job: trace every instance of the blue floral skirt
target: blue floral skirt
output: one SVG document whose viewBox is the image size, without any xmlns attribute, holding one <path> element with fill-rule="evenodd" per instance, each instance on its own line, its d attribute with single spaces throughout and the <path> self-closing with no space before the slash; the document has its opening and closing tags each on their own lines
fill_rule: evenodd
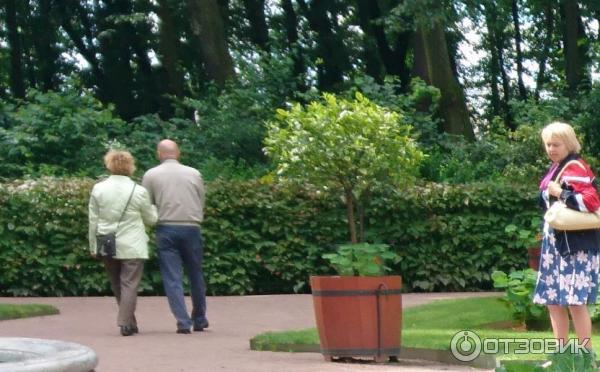
<svg viewBox="0 0 600 372">
<path fill-rule="evenodd" d="M 554 229 L 545 223 L 543 229 L 543 234 L 540 264 L 533 302 L 542 305 L 563 305 L 561 306 L 592 304 L 596 303 L 599 271 L 599 254 L 580 252 L 564 258 L 558 253 L 555 243 Z"/>
</svg>

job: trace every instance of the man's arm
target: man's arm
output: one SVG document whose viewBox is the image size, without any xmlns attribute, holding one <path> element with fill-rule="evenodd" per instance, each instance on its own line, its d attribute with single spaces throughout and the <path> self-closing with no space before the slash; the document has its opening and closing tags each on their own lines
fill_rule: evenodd
<svg viewBox="0 0 600 372">
<path fill-rule="evenodd" d="M 142 200 L 141 215 L 145 225 L 150 226 L 156 224 L 158 218 L 157 211 L 156 207 L 151 203 L 148 192 L 143 187 L 142 192 Z"/>
<path fill-rule="evenodd" d="M 97 243 L 96 239 L 97 229 L 99 210 L 97 203 L 92 191 L 89 202 L 88 207 L 88 212 L 89 226 L 88 231 L 89 247 L 89 251 L 92 256 L 95 256 L 97 253 Z"/>
<path fill-rule="evenodd" d="M 156 204 L 154 196 L 154 194 L 152 186 L 151 178 L 148 174 L 148 172 L 146 172 L 143 177 L 142 180 L 142 185 L 146 190 L 147 191 L 150 198 L 151 204 Z"/>
</svg>

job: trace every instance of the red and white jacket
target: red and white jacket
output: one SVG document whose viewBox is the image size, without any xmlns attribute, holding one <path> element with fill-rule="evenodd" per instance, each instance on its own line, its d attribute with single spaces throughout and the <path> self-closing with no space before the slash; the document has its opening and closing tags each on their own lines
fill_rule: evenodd
<svg viewBox="0 0 600 372">
<path fill-rule="evenodd" d="M 569 164 L 564 170 L 559 181 L 563 190 L 561 193 L 560 198 L 569 208 L 584 212 L 594 212 L 600 208 L 600 199 L 596 190 L 596 182 L 595 177 L 588 164 L 584 162 L 581 158 L 571 159 L 576 161 L 580 164 L 573 163 Z"/>
<path fill-rule="evenodd" d="M 553 180 L 565 164 L 572 160 L 577 160 L 581 165 L 574 163 L 570 164 L 562 173 L 559 182 L 563 190 L 560 195 L 560 199 L 570 208 L 575 210 L 587 212 L 596 212 L 600 207 L 600 199 L 596 190 L 596 179 L 588 164 L 583 161 L 579 156 L 573 154 L 564 159 L 559 166 L 552 177 Z M 595 254 L 599 251 L 600 245 L 600 229 L 592 230 L 564 231 L 552 230 L 553 240 L 557 250 L 561 256 L 565 258 L 581 252 L 586 252 Z M 540 204 L 543 209 L 547 209 L 553 200 L 550 200 L 547 189 L 541 192 L 540 196 Z M 546 234 L 546 227 L 551 228 L 545 225 L 544 232 Z"/>
</svg>

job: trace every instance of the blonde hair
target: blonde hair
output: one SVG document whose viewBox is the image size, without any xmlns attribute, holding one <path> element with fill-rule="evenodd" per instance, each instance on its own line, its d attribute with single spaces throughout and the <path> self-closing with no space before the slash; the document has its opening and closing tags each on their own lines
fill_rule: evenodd
<svg viewBox="0 0 600 372">
<path fill-rule="evenodd" d="M 135 169 L 135 161 L 132 155 L 128 151 L 116 150 L 110 150 L 104 157 L 104 163 L 106 168 L 114 175 L 119 175 L 130 176 L 134 173 Z"/>
<path fill-rule="evenodd" d="M 575 132 L 571 125 L 561 122 L 556 121 L 549 124 L 542 130 L 541 135 L 543 141 L 546 142 L 553 138 L 559 139 L 563 142 L 570 153 L 579 153 L 581 149 L 581 145 L 577 139 Z"/>
</svg>

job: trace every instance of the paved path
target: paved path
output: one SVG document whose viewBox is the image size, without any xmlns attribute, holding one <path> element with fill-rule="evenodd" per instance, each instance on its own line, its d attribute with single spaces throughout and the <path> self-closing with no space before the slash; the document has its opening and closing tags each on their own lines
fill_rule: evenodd
<svg viewBox="0 0 600 372">
<path fill-rule="evenodd" d="M 326 363 L 320 354 L 306 353 L 260 352 L 249 350 L 249 339 L 256 334 L 270 330 L 274 331 L 315 327 L 311 295 L 271 295 L 267 296 L 240 296 L 208 297 L 207 303 L 210 328 L 203 332 L 195 332 L 190 335 L 175 334 L 176 326 L 164 297 L 139 297 L 137 315 L 141 334 L 129 337 L 120 336 L 115 322 L 116 314 L 116 305 L 112 297 L 15 298 L 0 298 L 0 303 L 43 303 L 55 305 L 60 311 L 60 315 L 2 321 L 0 325 L 0 337 L 26 337 L 56 339 L 84 344 L 95 350 L 99 358 L 98 372 L 168 372 L 191 371 L 199 372 L 228 371 L 308 372 L 323 371 L 483 371 L 461 366 L 449 366 L 427 361 L 401 360 L 399 364 L 387 365 Z M 441 293 L 437 294 L 403 294 L 403 307 L 409 307 L 439 299 L 487 295 L 482 293 Z"/>
</svg>

